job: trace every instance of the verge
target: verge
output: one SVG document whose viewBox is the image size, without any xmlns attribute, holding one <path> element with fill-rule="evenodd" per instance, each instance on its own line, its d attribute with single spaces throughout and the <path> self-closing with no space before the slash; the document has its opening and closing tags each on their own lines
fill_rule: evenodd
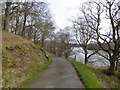
<svg viewBox="0 0 120 90">
<path fill-rule="evenodd" d="M 97 77 L 94 73 L 93 70 L 91 70 L 88 66 L 81 64 L 81 63 L 74 60 L 69 60 L 76 70 L 79 76 L 82 81 L 84 86 L 86 87 L 84 88 L 104 88 L 104 86 L 99 82 Z"/>
<path fill-rule="evenodd" d="M 22 88 L 28 88 L 31 83 L 38 78 L 41 74 L 42 72 L 43 74 L 43 71 L 53 62 L 50 60 L 45 64 L 47 65 L 44 65 L 41 69 L 34 73 L 32 77 L 22 83 L 19 87 Z"/>
</svg>

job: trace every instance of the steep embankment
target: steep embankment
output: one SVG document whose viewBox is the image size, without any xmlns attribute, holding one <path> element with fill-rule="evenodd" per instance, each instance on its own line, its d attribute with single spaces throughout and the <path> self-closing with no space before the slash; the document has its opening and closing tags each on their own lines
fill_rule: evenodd
<svg viewBox="0 0 120 90">
<path fill-rule="evenodd" d="M 45 55 L 45 54 L 39 47 L 35 45 L 31 42 L 21 37 L 7 32 L 3 32 L 2 35 L 3 36 L 2 39 L 3 40 L 2 43 L 2 73 L 3 83 L 3 87 L 19 87 L 24 83 L 30 79 L 34 77 L 33 76 L 37 74 L 40 70 L 42 70 L 45 66 L 49 62 L 46 56 Z"/>
</svg>

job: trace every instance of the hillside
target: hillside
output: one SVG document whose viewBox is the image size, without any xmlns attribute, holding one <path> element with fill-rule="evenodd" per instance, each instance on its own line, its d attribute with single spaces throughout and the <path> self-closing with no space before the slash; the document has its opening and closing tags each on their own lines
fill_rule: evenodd
<svg viewBox="0 0 120 90">
<path fill-rule="evenodd" d="M 96 43 L 92 43 L 88 44 L 88 50 L 101 50 L 100 46 Z M 105 47 L 102 47 L 107 50 L 109 49 L 108 44 L 104 43 L 102 43 L 100 44 Z M 83 47 L 85 45 L 81 44 L 82 45 L 77 44 L 71 44 L 72 47 Z M 112 49 L 114 46 L 114 44 L 113 43 L 109 43 L 109 44 Z"/>
<path fill-rule="evenodd" d="M 30 41 L 26 40 L 26 39 L 16 35 L 6 32 L 2 32 L 2 73 L 3 83 L 3 87 L 19 87 L 24 83 L 35 75 L 47 64 L 48 64 L 49 60 L 47 58 L 45 54 L 40 47 L 39 47 L 35 45 Z"/>
</svg>

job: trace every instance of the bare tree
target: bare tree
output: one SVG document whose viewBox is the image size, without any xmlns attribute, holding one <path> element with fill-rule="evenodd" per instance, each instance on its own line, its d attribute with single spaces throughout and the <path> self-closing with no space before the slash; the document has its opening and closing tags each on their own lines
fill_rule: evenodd
<svg viewBox="0 0 120 90">
<path fill-rule="evenodd" d="M 89 27 L 88 26 L 86 22 L 84 17 L 78 17 L 76 20 L 72 21 L 73 25 L 73 29 L 75 33 L 75 37 L 77 42 L 78 42 L 79 46 L 82 47 L 83 51 L 84 49 L 85 63 L 86 65 L 88 63 L 88 59 L 93 55 L 95 54 L 97 50 L 96 49 L 94 53 L 93 51 L 93 53 L 88 55 L 88 47 L 90 43 L 90 42 L 94 36 L 95 33 L 94 30 L 93 30 Z"/>
<path fill-rule="evenodd" d="M 56 34 L 53 32 L 49 35 L 48 39 L 49 38 L 46 42 L 44 48 L 45 50 L 51 53 L 56 54 L 57 52 L 56 48 L 57 50 L 57 41 L 58 39 L 57 34 Z"/>
<path fill-rule="evenodd" d="M 33 4 L 34 3 L 24 2 L 23 5 L 23 25 L 21 33 L 21 36 L 25 36 L 25 31 L 27 19 L 28 15 L 31 14 L 30 9 L 32 8 Z"/>
<path fill-rule="evenodd" d="M 48 8 L 46 3 L 42 2 L 38 2 L 40 3 L 35 3 L 34 12 L 36 12 L 37 16 L 37 17 L 32 16 L 35 18 L 34 25 L 35 29 L 34 34 L 34 42 L 38 42 L 36 43 L 41 42 L 41 45 L 43 48 L 45 40 L 47 39 L 50 32 L 54 31 L 55 27 L 54 28 L 54 23 L 50 13 L 49 8 Z"/>
<path fill-rule="evenodd" d="M 70 27 L 66 27 L 62 30 L 61 28 L 60 32 L 57 33 L 58 37 L 57 44 L 58 42 L 57 46 L 58 44 L 57 48 L 57 52 L 60 57 L 65 56 L 63 57 L 68 58 L 71 53 L 72 49 L 71 42 L 71 36 L 69 30 L 70 32 Z"/>
<path fill-rule="evenodd" d="M 119 21 L 120 19 L 118 17 L 118 13 L 120 9 L 119 6 L 115 0 L 110 1 L 106 0 L 106 4 L 99 2 L 89 2 L 86 7 L 85 5 L 83 10 L 82 8 L 82 11 L 84 15 L 86 21 L 89 27 L 95 31 L 97 36 L 96 39 L 99 46 L 102 50 L 108 54 L 108 57 L 107 57 L 104 55 L 100 53 L 98 54 L 102 56 L 110 62 L 109 72 L 107 73 L 112 74 L 114 74 L 115 70 L 116 65 L 117 66 L 116 62 L 118 61 L 120 51 L 119 50 L 120 46 L 119 41 L 120 43 L 119 28 Z M 107 31 L 109 32 L 104 34 L 103 34 L 99 31 L 103 28 L 100 27 L 101 23 L 101 16 L 103 12 L 103 8 L 105 9 L 106 13 L 107 20 L 108 18 L 110 22 L 109 24 L 111 27 L 111 29 Z M 91 7 L 95 6 L 94 7 L 94 8 Z"/>
<path fill-rule="evenodd" d="M 30 39 L 36 43 L 37 44 L 41 42 L 42 47 L 44 46 L 44 42 L 47 38 L 49 33 L 54 30 L 55 26 L 54 28 L 54 23 L 48 7 L 46 3 L 44 2 L 6 2 L 6 7 L 4 11 L 3 9 L 3 18 L 4 16 L 3 27 L 4 29 L 8 27 L 8 31 L 12 32 L 12 33 L 20 35 L 28 39 Z M 9 21 L 9 25 L 8 23 Z M 5 5 L 4 6 L 5 8 Z"/>
</svg>

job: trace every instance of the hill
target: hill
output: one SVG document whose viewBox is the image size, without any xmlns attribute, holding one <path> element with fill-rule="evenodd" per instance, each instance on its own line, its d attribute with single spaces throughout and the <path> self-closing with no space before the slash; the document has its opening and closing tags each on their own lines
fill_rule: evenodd
<svg viewBox="0 0 120 90">
<path fill-rule="evenodd" d="M 21 85 L 22 85 L 27 81 L 32 78 L 39 72 L 48 64 L 49 60 L 48 60 L 46 55 L 44 51 L 41 48 L 30 41 L 29 41 L 26 39 L 21 37 L 4 31 L 3 33 L 2 31 L 2 69 L 3 87 L 21 87 Z"/>
<path fill-rule="evenodd" d="M 101 50 L 100 46 L 96 43 L 92 43 L 88 44 L 88 50 Z M 104 49 L 109 50 L 109 47 L 107 43 L 101 43 L 101 45 L 102 45 Z M 83 47 L 85 45 L 82 44 L 78 45 L 80 44 L 71 44 L 71 47 Z M 110 46 L 113 50 L 114 46 L 114 43 L 109 43 Z"/>
</svg>

